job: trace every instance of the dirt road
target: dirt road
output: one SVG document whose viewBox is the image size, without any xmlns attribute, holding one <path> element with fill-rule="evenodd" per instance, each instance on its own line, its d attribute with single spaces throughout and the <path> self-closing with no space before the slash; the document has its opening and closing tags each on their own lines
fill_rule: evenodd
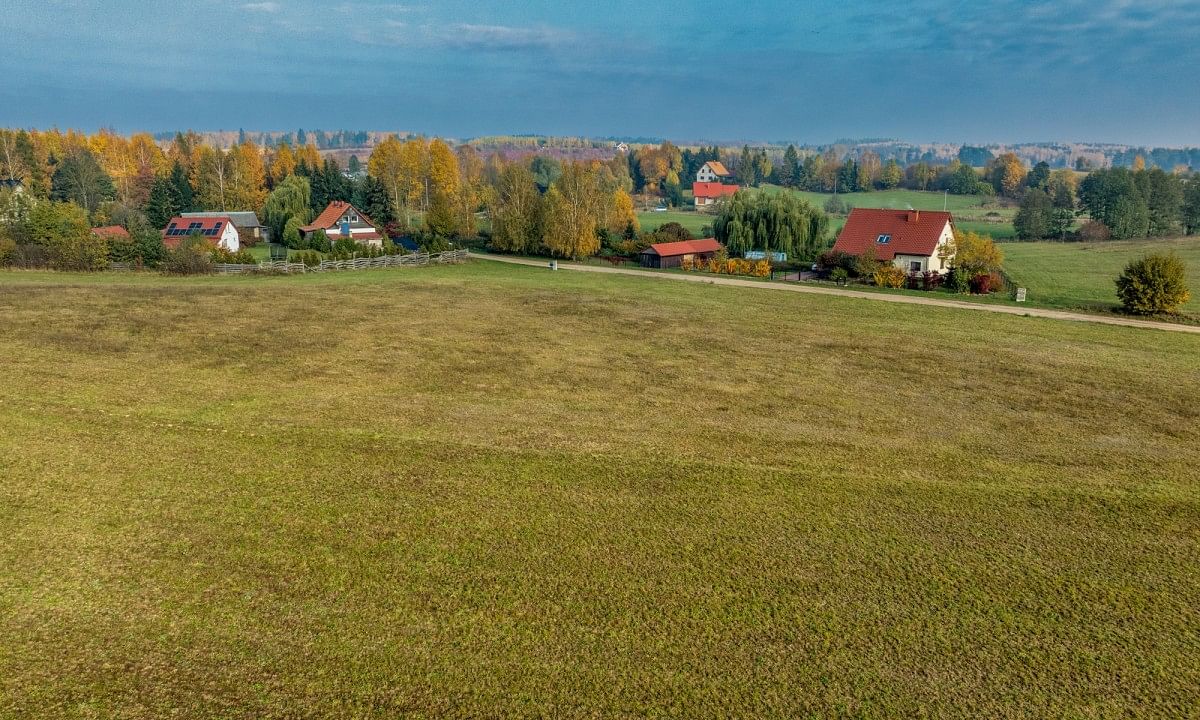
<svg viewBox="0 0 1200 720">
<path fill-rule="evenodd" d="M 1113 316 L 1028 307 L 997 305 L 933 298 L 860 291 L 847 289 L 795 284 L 774 283 L 706 274 L 664 273 L 627 268 L 586 265 L 559 261 L 559 270 L 580 271 L 635 276 L 653 279 L 704 283 L 761 289 L 855 298 L 876 301 L 941 307 L 1070 321 L 1085 322 L 1187 333 L 1200 334 L 1200 326 L 1168 323 Z M 543 268 L 548 267 L 548 261 L 527 259 L 481 253 L 471 253 L 472 258 Z"/>
</svg>

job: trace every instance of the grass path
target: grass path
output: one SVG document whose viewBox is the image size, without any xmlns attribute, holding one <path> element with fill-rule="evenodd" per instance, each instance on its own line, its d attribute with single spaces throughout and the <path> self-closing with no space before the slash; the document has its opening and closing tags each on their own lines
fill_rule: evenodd
<svg viewBox="0 0 1200 720">
<path fill-rule="evenodd" d="M 837 296 L 886 302 L 962 309 L 1059 320 L 1083 322 L 1200 334 L 1200 326 L 1167 323 L 1130 318 L 1088 314 L 1041 308 L 1000 305 L 861 291 L 796 284 L 787 284 L 701 274 L 668 273 L 560 262 L 559 269 L 618 274 L 732 286 Z M 534 267 L 546 267 L 545 261 L 476 253 L 471 257 Z"/>
</svg>

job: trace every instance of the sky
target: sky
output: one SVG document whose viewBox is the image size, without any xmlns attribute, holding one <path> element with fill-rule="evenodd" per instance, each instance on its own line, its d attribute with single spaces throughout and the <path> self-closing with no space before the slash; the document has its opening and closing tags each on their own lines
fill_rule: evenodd
<svg viewBox="0 0 1200 720">
<path fill-rule="evenodd" d="M 397 130 L 461 138 L 489 134 L 533 134 L 664 137 L 682 140 L 831 142 L 843 138 L 891 138 L 916 142 L 1008 143 L 1038 141 L 1107 142 L 1164 146 L 1200 145 L 1200 0 L 993 0 L 989 2 L 838 0 L 734 0 L 685 2 L 536 0 L 352 1 L 275 0 L 6 0 L 0 18 L 6 48 L 0 55 L 0 126 L 114 129 L 119 131 L 352 129 Z"/>
</svg>

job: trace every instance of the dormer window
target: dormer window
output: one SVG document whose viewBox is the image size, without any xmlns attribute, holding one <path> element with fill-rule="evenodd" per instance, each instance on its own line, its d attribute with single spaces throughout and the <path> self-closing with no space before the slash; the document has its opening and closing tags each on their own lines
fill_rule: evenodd
<svg viewBox="0 0 1200 720">
<path fill-rule="evenodd" d="M 878 236 L 877 241 L 878 244 L 888 244 L 891 239 L 891 235 L 886 234 L 882 234 Z"/>
</svg>

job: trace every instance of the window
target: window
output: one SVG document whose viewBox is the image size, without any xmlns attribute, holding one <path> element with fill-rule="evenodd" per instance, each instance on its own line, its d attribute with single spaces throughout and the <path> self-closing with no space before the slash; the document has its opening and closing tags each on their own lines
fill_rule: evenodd
<svg viewBox="0 0 1200 720">
<path fill-rule="evenodd" d="M 910 261 L 910 272 L 922 272 L 922 263 L 919 261 Z"/>
<path fill-rule="evenodd" d="M 891 236 L 887 234 L 882 234 L 878 236 L 877 241 L 880 244 L 887 244 L 891 241 Z"/>
</svg>

